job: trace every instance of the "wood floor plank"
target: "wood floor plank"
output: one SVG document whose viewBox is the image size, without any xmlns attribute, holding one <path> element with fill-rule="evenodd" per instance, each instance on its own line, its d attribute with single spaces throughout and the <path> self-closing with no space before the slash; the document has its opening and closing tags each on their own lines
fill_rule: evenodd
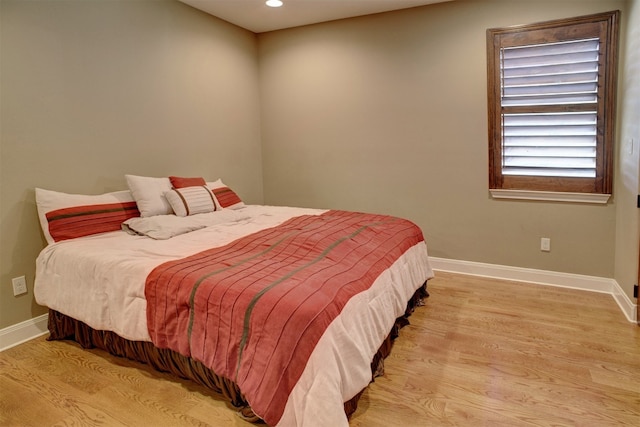
<svg viewBox="0 0 640 427">
<path fill-rule="evenodd" d="M 429 285 L 431 297 L 410 318 L 411 325 L 402 329 L 390 356 L 385 362 L 385 373 L 367 388 L 350 423 L 351 427 L 430 426 L 506 426 L 511 427 L 550 426 L 640 426 L 640 328 L 626 320 L 611 297 L 604 294 L 439 272 Z M 247 427 L 252 425 L 237 416 L 233 407 L 221 397 L 199 385 L 153 370 L 149 367 L 96 350 L 87 351 L 70 342 L 50 342 L 39 338 L 0 353 L 0 425 L 9 427 L 36 426 L 217 426 Z"/>
<path fill-rule="evenodd" d="M 120 426 L 125 425 L 117 421 L 117 413 L 105 412 L 101 407 L 100 402 L 92 398 L 90 393 L 83 393 L 61 380 L 56 371 L 46 371 L 26 368 L 15 358 L 12 363 L 3 365 L 2 378 L 3 376 L 2 400 L 18 393 L 12 385 L 15 384 L 26 391 L 26 403 L 37 402 L 37 406 L 29 410 L 27 417 L 16 419 L 7 417 L 6 424 L 19 426 L 23 425 L 54 425 L 51 418 L 40 424 L 31 417 L 41 417 L 41 412 L 46 408 L 54 407 L 63 413 L 65 418 L 70 418 L 83 425 L 105 425 Z M 23 403 L 19 402 L 17 407 L 21 409 Z"/>
<path fill-rule="evenodd" d="M 438 273 L 430 285 L 430 297 L 426 311 L 417 311 L 410 321 L 420 326 L 403 330 L 386 365 L 385 379 L 407 378 L 405 383 L 392 383 L 387 391 L 379 390 L 382 383 L 379 379 L 369 387 L 369 399 L 379 398 L 378 393 L 410 401 L 416 394 L 431 399 L 430 408 L 445 408 L 439 411 L 432 410 L 420 420 L 416 414 L 412 425 L 533 425 L 640 426 L 640 328 L 627 322 L 610 296 L 588 292 Z M 356 413 L 352 422 L 361 417 L 372 419 L 381 415 L 370 408 L 365 413 Z M 615 383 L 612 372 L 626 376 L 626 380 Z M 414 398 L 415 405 L 427 405 Z M 423 343 L 417 352 L 415 342 Z M 435 337 L 429 333 L 432 329 L 438 332 Z M 402 375 L 392 374 L 401 371 Z"/>
<path fill-rule="evenodd" d="M 45 399 L 34 398 L 32 390 L 28 387 L 14 381 L 2 375 L 2 389 L 0 389 L 0 425 L 5 426 L 32 426 L 36 427 L 50 424 L 54 421 L 65 417 L 66 413 L 50 402 Z"/>
</svg>

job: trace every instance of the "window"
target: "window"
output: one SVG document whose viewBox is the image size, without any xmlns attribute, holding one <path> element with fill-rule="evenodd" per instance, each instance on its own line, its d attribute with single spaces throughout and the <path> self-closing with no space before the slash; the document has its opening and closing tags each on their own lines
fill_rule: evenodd
<svg viewBox="0 0 640 427">
<path fill-rule="evenodd" d="M 610 195 L 612 188 L 613 162 L 613 137 L 615 122 L 615 102 L 619 11 L 595 15 L 487 31 L 489 138 L 489 184 L 494 197 L 502 197 L 514 190 L 519 194 L 550 192 Z"/>
</svg>

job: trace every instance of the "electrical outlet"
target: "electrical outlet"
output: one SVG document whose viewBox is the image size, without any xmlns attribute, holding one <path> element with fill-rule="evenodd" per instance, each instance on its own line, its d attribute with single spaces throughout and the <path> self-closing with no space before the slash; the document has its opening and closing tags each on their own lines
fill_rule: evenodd
<svg viewBox="0 0 640 427">
<path fill-rule="evenodd" d="M 12 279 L 13 290 L 14 296 L 22 295 L 27 293 L 27 288 L 25 276 L 21 276 Z"/>
<path fill-rule="evenodd" d="M 541 238 L 540 245 L 540 249 L 541 251 L 550 252 L 551 248 L 551 245 L 550 238 Z"/>
</svg>

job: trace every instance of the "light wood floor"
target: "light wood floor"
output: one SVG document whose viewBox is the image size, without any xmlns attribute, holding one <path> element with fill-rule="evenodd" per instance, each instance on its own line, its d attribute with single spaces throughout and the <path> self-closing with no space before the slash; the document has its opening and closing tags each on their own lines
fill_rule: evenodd
<svg viewBox="0 0 640 427">
<path fill-rule="evenodd" d="M 367 388 L 350 423 L 351 427 L 445 426 L 640 426 L 640 328 L 626 320 L 611 297 L 607 295 L 442 273 L 429 284 L 431 298 L 411 316 L 411 325 L 403 329 L 386 364 L 386 373 Z M 40 338 L 0 353 L 0 426 L 251 426 L 235 415 L 232 407 L 204 388 L 100 351 L 87 351 L 70 342 L 49 342 Z"/>
</svg>

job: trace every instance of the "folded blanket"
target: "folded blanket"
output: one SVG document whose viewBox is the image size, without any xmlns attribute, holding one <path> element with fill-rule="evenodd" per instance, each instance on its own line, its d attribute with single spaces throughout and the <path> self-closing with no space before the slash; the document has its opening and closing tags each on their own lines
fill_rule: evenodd
<svg viewBox="0 0 640 427">
<path fill-rule="evenodd" d="M 184 217 L 180 217 L 175 215 L 160 215 L 148 217 L 140 217 L 132 218 L 122 223 L 122 229 L 130 234 L 143 235 L 158 240 L 165 240 L 183 234 L 200 229 L 229 222 L 236 222 L 248 219 L 250 214 L 244 213 L 240 210 L 223 209 L 223 210 Z"/>
<path fill-rule="evenodd" d="M 321 387 L 324 394 L 329 390 L 334 407 L 327 401 L 321 404 L 327 410 L 341 416 L 337 424 L 330 414 L 313 416 L 313 423 L 301 421 L 307 410 L 297 407 L 301 412 L 285 415 L 289 399 L 319 341 L 333 322 L 355 328 L 363 327 L 362 335 L 369 338 L 370 345 L 363 348 L 346 348 L 348 344 L 340 345 L 340 355 L 324 358 L 330 372 L 362 370 L 365 374 L 355 391 L 363 388 L 371 376 L 370 366 L 371 360 L 396 318 L 404 309 L 408 298 L 428 277 L 426 272 L 417 280 L 401 280 L 408 288 L 407 295 L 400 296 L 402 284 L 392 280 L 384 287 L 377 286 L 379 278 L 394 271 L 393 267 L 403 255 L 418 245 L 425 246 L 421 229 L 412 222 L 397 217 L 331 210 L 321 215 L 303 215 L 220 246 L 159 265 L 147 277 L 145 292 L 147 303 L 147 322 L 152 341 L 158 348 L 168 348 L 199 361 L 218 374 L 235 382 L 257 415 L 271 425 L 347 425 L 342 403 L 355 395 L 343 389 L 346 373 L 334 383 L 333 388 Z M 349 304 L 360 308 L 351 315 L 343 315 L 343 310 Z M 312 393 L 309 399 L 318 403 L 326 399 Z M 397 305 L 388 295 L 398 295 Z M 350 343 L 355 333 L 348 333 Z M 307 401 L 302 407 L 311 407 Z M 389 302 L 379 307 L 381 301 Z M 325 372 L 317 375 L 331 376 Z"/>
</svg>

